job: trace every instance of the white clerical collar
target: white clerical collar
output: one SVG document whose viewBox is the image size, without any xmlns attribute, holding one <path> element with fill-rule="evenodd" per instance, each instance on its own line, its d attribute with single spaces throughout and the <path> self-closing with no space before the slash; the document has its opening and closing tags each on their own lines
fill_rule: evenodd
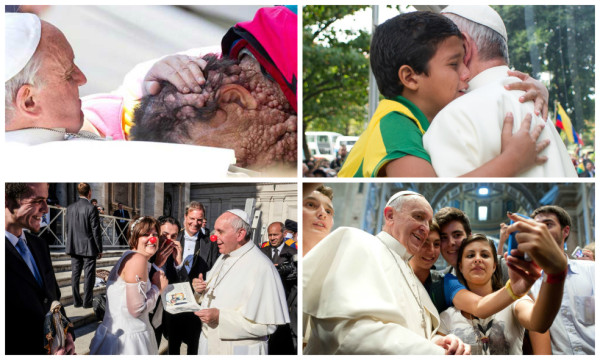
<svg viewBox="0 0 600 360">
<path fill-rule="evenodd" d="M 17 237 L 17 236 L 5 230 L 5 235 L 11 243 L 12 245 L 16 247 L 16 245 L 19 239 L 21 239 L 25 241 L 26 244 L 26 240 L 25 233 L 22 229 L 21 236 Z"/>
<path fill-rule="evenodd" d="M 467 92 L 473 91 L 478 88 L 489 84 L 499 79 L 508 77 L 507 73 L 509 70 L 508 66 L 504 65 L 489 68 L 481 72 L 468 82 L 469 88 L 468 86 Z"/>
<path fill-rule="evenodd" d="M 250 239 L 248 242 L 239 248 L 233 251 L 228 254 L 231 257 L 238 257 L 246 253 L 250 248 L 254 246 L 254 244 Z"/>
<path fill-rule="evenodd" d="M 5 139 L 7 143 L 18 143 L 26 145 L 36 145 L 54 141 L 75 140 L 103 140 L 99 136 L 88 131 L 81 131 L 77 134 L 67 133 L 65 128 L 54 128 L 50 129 L 42 128 L 25 128 L 27 129 L 22 129 L 5 132 Z"/>
<path fill-rule="evenodd" d="M 377 236 L 386 246 L 398 254 L 404 261 L 408 261 L 412 256 L 400 242 L 391 235 L 385 231 L 381 231 Z"/>
</svg>

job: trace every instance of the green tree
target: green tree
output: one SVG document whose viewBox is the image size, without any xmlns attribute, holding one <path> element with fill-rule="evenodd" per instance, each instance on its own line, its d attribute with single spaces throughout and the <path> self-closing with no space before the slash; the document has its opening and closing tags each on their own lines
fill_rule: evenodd
<svg viewBox="0 0 600 360">
<path fill-rule="evenodd" d="M 312 5 L 303 7 L 303 125 L 305 130 L 326 130 L 349 134 L 360 130 L 366 116 L 366 112 L 369 65 L 367 56 L 370 42 L 370 34 L 364 31 L 336 30 L 332 27 L 334 22 L 369 6 L 334 6 Z M 308 156 L 306 145 L 304 140 L 305 152 Z"/>
<path fill-rule="evenodd" d="M 500 14 L 507 28 L 511 66 L 519 70 L 530 73 L 536 78 L 540 72 L 549 72 L 551 79 L 549 88 L 550 96 L 550 109 L 552 110 L 554 101 L 560 102 L 567 112 L 576 130 L 584 133 L 584 140 L 593 140 L 593 126 L 595 119 L 595 103 L 594 99 L 595 89 L 595 13 L 594 6 L 521 6 L 508 5 L 504 6 L 493 6 Z"/>
</svg>

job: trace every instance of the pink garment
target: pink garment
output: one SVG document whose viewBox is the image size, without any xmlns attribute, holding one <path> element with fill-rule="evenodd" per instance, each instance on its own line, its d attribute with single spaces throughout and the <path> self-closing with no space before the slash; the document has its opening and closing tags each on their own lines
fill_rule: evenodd
<svg viewBox="0 0 600 360">
<path fill-rule="evenodd" d="M 95 94 L 81 98 L 82 104 L 82 108 L 85 118 L 105 137 L 112 137 L 113 140 L 125 140 L 122 124 L 123 102 L 122 96 L 110 94 Z"/>
<path fill-rule="evenodd" d="M 297 15 L 287 8 L 282 6 L 261 8 L 257 11 L 253 20 L 236 24 L 224 37 L 222 43 L 222 53 L 236 59 L 241 48 L 249 49 L 259 62 L 278 83 L 293 108 L 297 111 Z"/>
</svg>

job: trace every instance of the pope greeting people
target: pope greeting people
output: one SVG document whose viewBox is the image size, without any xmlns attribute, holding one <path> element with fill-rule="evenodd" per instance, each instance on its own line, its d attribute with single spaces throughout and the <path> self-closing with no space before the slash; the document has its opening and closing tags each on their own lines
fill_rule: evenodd
<svg viewBox="0 0 600 360">
<path fill-rule="evenodd" d="M 266 355 L 268 335 L 274 333 L 278 325 L 289 323 L 289 318 L 284 290 L 278 273 L 271 261 L 250 239 L 251 228 L 249 216 L 243 210 L 233 209 L 222 214 L 216 221 L 214 228 L 220 255 L 204 281 L 201 275 L 193 281 L 194 290 L 202 295 L 201 310 L 195 313 L 202 321 L 202 330 L 199 342 L 199 354 L 244 355 Z"/>
<path fill-rule="evenodd" d="M 428 354 L 432 355 L 457 354 L 470 354 L 470 347 L 454 335 L 443 336 L 435 333 L 440 323 L 439 315 L 428 294 L 408 264 L 409 258 L 417 252 L 427 238 L 433 215 L 432 208 L 422 195 L 411 191 L 401 191 L 390 198 L 384 209 L 385 223 L 381 232 L 375 236 L 355 228 L 339 228 L 317 244 L 303 259 L 303 311 L 308 315 L 311 331 L 304 354 Z"/>
</svg>

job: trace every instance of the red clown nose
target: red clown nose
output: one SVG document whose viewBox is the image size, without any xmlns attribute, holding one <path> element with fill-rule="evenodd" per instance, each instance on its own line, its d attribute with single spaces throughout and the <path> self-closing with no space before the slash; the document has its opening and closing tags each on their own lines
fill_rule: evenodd
<svg viewBox="0 0 600 360">
<path fill-rule="evenodd" d="M 148 239 L 148 242 L 153 245 L 156 244 L 157 240 L 158 240 L 157 237 L 152 237 Z"/>
<path fill-rule="evenodd" d="M 211 235 L 210 238 L 211 242 L 216 242 L 217 240 L 217 236 L 215 235 Z"/>
</svg>

